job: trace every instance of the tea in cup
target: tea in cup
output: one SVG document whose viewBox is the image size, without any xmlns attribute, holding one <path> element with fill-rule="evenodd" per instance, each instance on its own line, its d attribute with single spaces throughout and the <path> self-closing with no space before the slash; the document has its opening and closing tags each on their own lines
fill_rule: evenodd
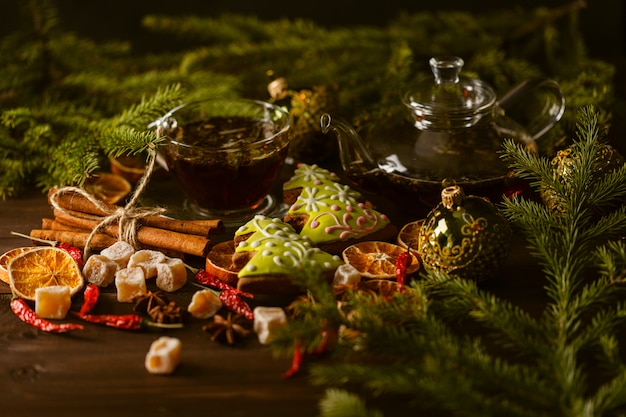
<svg viewBox="0 0 626 417">
<path fill-rule="evenodd" d="M 168 169 L 172 173 L 186 196 L 188 205 L 192 212 L 202 217 L 244 221 L 256 214 L 268 213 L 276 203 L 270 192 L 279 176 L 288 153 L 290 120 L 288 112 L 282 108 L 266 102 L 243 99 L 210 99 L 182 105 L 174 109 L 155 122 L 158 135 L 167 139 L 161 150 Z"/>
</svg>

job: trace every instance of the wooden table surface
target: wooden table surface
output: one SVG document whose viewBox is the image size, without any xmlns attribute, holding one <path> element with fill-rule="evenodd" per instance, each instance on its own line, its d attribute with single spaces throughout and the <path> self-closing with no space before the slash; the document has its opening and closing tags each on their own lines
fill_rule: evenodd
<svg viewBox="0 0 626 417">
<path fill-rule="evenodd" d="M 245 345 L 236 347 L 211 342 L 207 333 L 202 330 L 203 320 L 191 320 L 182 330 L 131 332 L 87 324 L 83 331 L 60 335 L 41 332 L 17 319 L 8 307 L 11 296 L 10 287 L 0 281 L 0 414 L 4 417 L 42 415 L 47 412 L 62 413 L 66 416 L 130 415 L 177 416 L 202 410 L 204 415 L 219 416 L 314 416 L 319 414 L 318 403 L 325 389 L 311 385 L 304 373 L 286 381 L 281 375 L 290 365 L 290 358 L 276 358 L 268 347 L 260 345 L 255 338 L 248 339 Z M 514 242 L 514 247 L 499 278 L 485 285 L 495 293 L 516 302 L 531 312 L 540 312 L 544 301 L 541 278 L 536 265 L 529 258 L 522 242 Z M 33 189 L 16 198 L 0 201 L 0 253 L 15 247 L 28 245 L 30 241 L 11 235 L 11 230 L 28 234 L 32 228 L 40 228 L 42 218 L 53 216 L 44 193 Z M 180 338 L 183 346 L 181 363 L 173 374 L 164 376 L 150 375 L 144 367 L 144 359 L 152 341 L 163 334 Z M 130 312 L 132 306 L 117 303 L 113 289 L 104 292 L 99 308 L 101 312 Z M 166 180 L 162 183 L 155 180 L 149 187 L 155 195 L 169 195 L 178 200 L 176 188 Z M 187 305 L 196 287 L 188 285 L 171 296 L 181 305 Z M 386 410 L 385 415 L 404 415 L 401 404 L 383 401 L 377 407 Z"/>
</svg>

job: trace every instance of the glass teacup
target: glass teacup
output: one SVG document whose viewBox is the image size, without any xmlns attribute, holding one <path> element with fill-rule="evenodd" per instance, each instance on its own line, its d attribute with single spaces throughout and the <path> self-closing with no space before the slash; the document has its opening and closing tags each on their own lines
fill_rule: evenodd
<svg viewBox="0 0 626 417">
<path fill-rule="evenodd" d="M 232 99 L 209 99 L 182 105 L 172 110 L 155 122 L 158 135 L 166 137 L 167 141 L 161 150 L 169 171 L 173 174 L 187 198 L 186 204 L 193 213 L 201 217 L 218 218 L 230 223 L 244 221 L 256 214 L 269 214 L 276 204 L 276 199 L 269 193 L 279 176 L 288 152 L 290 120 L 288 112 L 280 107 L 260 100 Z"/>
</svg>

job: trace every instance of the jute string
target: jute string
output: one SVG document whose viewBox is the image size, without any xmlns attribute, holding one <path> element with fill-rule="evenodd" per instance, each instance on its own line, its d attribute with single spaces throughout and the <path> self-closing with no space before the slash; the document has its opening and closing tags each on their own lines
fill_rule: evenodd
<svg viewBox="0 0 626 417">
<path fill-rule="evenodd" d="M 60 188 L 53 193 L 50 197 L 50 202 L 53 208 L 73 217 L 92 219 L 92 217 L 83 217 L 73 212 L 71 213 L 59 205 L 57 197 L 64 193 L 75 193 L 84 197 L 100 210 L 107 214 L 95 228 L 91 232 L 87 239 L 84 249 L 84 255 L 85 259 L 89 256 L 91 239 L 104 228 L 117 222 L 118 226 L 118 239 L 127 242 L 136 248 L 139 246 L 137 239 L 137 232 L 139 224 L 139 220 L 148 216 L 152 216 L 159 215 L 165 212 L 166 208 L 152 207 L 136 207 L 137 202 L 147 186 L 152 174 L 156 160 L 156 150 L 150 148 L 145 172 L 137 183 L 136 187 L 128 201 L 123 207 L 113 208 L 109 205 L 104 203 L 81 187 L 69 186 Z"/>
</svg>

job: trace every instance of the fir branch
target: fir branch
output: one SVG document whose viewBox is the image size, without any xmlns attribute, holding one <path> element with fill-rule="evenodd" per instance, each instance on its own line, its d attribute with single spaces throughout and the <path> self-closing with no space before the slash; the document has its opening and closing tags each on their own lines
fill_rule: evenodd
<svg viewBox="0 0 626 417">
<path fill-rule="evenodd" d="M 626 244 L 622 241 L 609 241 L 604 245 L 599 247 L 596 252 L 597 265 L 602 276 L 604 276 L 612 282 L 619 283 L 626 282 Z"/>
<path fill-rule="evenodd" d="M 181 39 L 211 44 L 222 44 L 230 42 L 256 42 L 273 39 L 278 32 L 284 37 L 290 37 L 305 38 L 309 36 L 324 36 L 326 31 L 312 21 L 301 19 L 288 20 L 284 19 L 269 22 L 261 20 L 255 16 L 247 16 L 231 14 L 225 14 L 217 18 L 212 18 L 196 16 L 181 16 L 177 17 L 154 15 L 145 16 L 142 21 L 143 26 L 155 32 L 166 33 Z"/>
<path fill-rule="evenodd" d="M 617 209 L 601 217 L 590 219 L 589 222 L 585 222 L 583 227 L 579 231 L 579 237 L 582 242 L 588 242 L 591 247 L 596 242 L 601 242 L 607 240 L 618 239 L 626 234 L 626 207 L 622 206 Z M 591 214 L 593 217 L 594 213 Z"/>
<path fill-rule="evenodd" d="M 603 177 L 595 181 L 593 187 L 590 191 L 586 203 L 587 206 L 594 207 L 607 207 L 615 206 L 626 199 L 626 184 L 623 180 L 626 176 L 626 165 L 623 165 L 622 167 L 614 171 L 606 173 Z"/>
<path fill-rule="evenodd" d="M 104 145 L 103 149 L 105 153 L 116 158 L 123 155 L 136 155 L 151 149 L 155 149 L 165 139 L 156 137 L 156 132 L 143 130 L 139 131 L 134 128 L 126 126 L 121 126 L 108 129 L 103 129 L 101 133 L 101 138 Z"/>
<path fill-rule="evenodd" d="M 335 364 L 331 367 L 313 365 L 310 372 L 314 382 L 340 386 L 345 381 L 360 384 L 368 391 L 378 395 L 389 392 L 414 395 L 414 401 L 425 406 L 442 406 L 447 409 L 469 415 L 527 415 L 530 410 L 539 415 L 550 415 L 555 403 L 554 399 L 557 394 L 543 384 L 536 374 L 524 371 L 524 367 L 510 366 L 485 354 L 480 344 L 472 340 L 455 337 L 446 326 L 428 317 L 421 324 L 422 331 L 416 332 L 416 328 L 407 329 L 397 326 L 377 326 L 377 332 L 367 338 L 396 350 L 404 349 L 410 353 L 396 356 L 395 360 L 384 366 L 366 359 L 371 365 L 365 366 L 353 363 Z M 406 338 L 401 340 L 385 338 L 386 334 L 403 334 Z M 496 381 L 507 380 L 509 385 L 501 388 Z"/>
<path fill-rule="evenodd" d="M 580 300 L 585 300 L 585 305 L 579 305 L 579 309 L 580 313 L 590 310 L 589 307 L 604 307 L 604 309 L 596 314 L 580 331 L 571 341 L 572 345 L 580 349 L 590 349 L 597 346 L 601 342 L 603 337 L 614 335 L 621 325 L 622 326 L 626 317 L 626 306 L 622 303 L 617 302 L 618 295 L 623 295 L 623 289 L 618 290 L 612 289 L 606 290 L 610 287 L 604 282 L 593 287 L 601 295 L 592 294 L 588 291 L 581 293 Z M 607 301 L 610 302 L 611 307 L 607 308 L 600 304 Z"/>
<path fill-rule="evenodd" d="M 619 374 L 606 384 L 601 386 L 596 393 L 592 397 L 589 402 L 589 410 L 595 415 L 609 415 L 624 416 L 624 411 L 623 410 L 626 405 L 626 372 L 622 368 Z"/>
<path fill-rule="evenodd" d="M 174 84 L 163 88 L 159 88 L 151 97 L 143 97 L 139 103 L 131 106 L 110 121 L 113 126 L 123 126 L 141 130 L 146 129 L 149 124 L 165 114 L 168 111 L 180 104 L 183 92 L 179 84 Z"/>
<path fill-rule="evenodd" d="M 550 350 L 549 342 L 545 337 L 545 330 L 542 325 L 531 317 L 523 310 L 485 291 L 479 289 L 475 282 L 461 279 L 451 279 L 448 275 L 432 271 L 426 275 L 424 284 L 430 291 L 432 297 L 436 298 L 437 302 L 433 308 L 445 306 L 440 313 L 447 320 L 452 323 L 462 320 L 470 319 L 480 324 L 501 347 L 520 359 L 528 359 L 540 357 L 545 350 Z"/>
<path fill-rule="evenodd" d="M 511 139 L 505 139 L 501 153 L 501 159 L 508 164 L 513 171 L 516 177 L 529 180 L 531 187 L 538 188 L 542 181 L 550 181 L 553 177 L 552 169 L 549 161 L 545 158 L 527 149 L 520 144 Z"/>
<path fill-rule="evenodd" d="M 334 389 L 330 389 L 325 392 L 324 398 L 320 402 L 321 417 L 382 417 L 382 413 L 376 410 L 369 410 L 366 405 L 358 396 L 342 390 Z"/>
<path fill-rule="evenodd" d="M 626 372 L 626 367 L 620 355 L 620 344 L 618 338 L 613 334 L 609 334 L 605 333 L 596 340 L 599 350 L 594 357 L 597 362 L 599 369 L 600 367 L 606 376 L 615 378 L 618 375 Z M 606 389 L 603 386 L 602 389 Z"/>
<path fill-rule="evenodd" d="M 574 40 L 576 32 L 575 12 L 545 20 L 546 11 L 502 10 L 492 14 L 452 12 L 404 14 L 390 22 L 387 27 L 350 27 L 330 30 L 310 21 L 281 19 L 265 21 L 249 16 L 225 15 L 218 18 L 199 18 L 191 16 L 146 18 L 145 26 L 155 31 L 174 31 L 198 43 L 181 42 L 178 52 L 130 57 L 128 42 L 96 43 L 63 31 L 51 2 L 33 0 L 27 4 L 31 21 L 28 27 L 3 39 L 0 44 L 0 104 L 10 107 L 23 107 L 36 110 L 46 101 L 49 107 L 69 108 L 68 102 L 75 108 L 57 120 L 47 119 L 54 133 L 49 137 L 62 142 L 73 116 L 94 120 L 114 117 L 144 97 L 167 85 L 179 84 L 187 90 L 186 100 L 194 100 L 209 96 L 229 96 L 244 95 L 266 99 L 267 70 L 288 78 L 291 87 L 306 88 L 319 85 L 329 87 L 335 92 L 341 115 L 358 123 L 380 117 L 386 120 L 400 107 L 393 100 L 397 89 L 411 79 L 430 75 L 426 62 L 432 55 L 456 53 L 463 56 L 468 64 L 466 71 L 494 85 L 500 91 L 529 76 L 541 72 L 560 81 L 570 104 L 561 124 L 568 127 L 574 124 L 570 109 L 591 103 L 603 105 L 602 122 L 610 121 L 612 66 L 585 57 L 583 44 L 567 41 L 570 48 L 554 47 L 554 39 L 543 38 L 541 31 L 529 34 L 520 41 L 507 40 L 513 29 L 531 22 L 546 31 L 562 28 Z M 565 137 L 558 125 L 540 144 L 542 150 L 551 150 Z M 45 171 L 51 169 L 45 158 L 40 160 Z M 81 134 L 91 133 L 90 128 L 80 125 Z"/>
</svg>

